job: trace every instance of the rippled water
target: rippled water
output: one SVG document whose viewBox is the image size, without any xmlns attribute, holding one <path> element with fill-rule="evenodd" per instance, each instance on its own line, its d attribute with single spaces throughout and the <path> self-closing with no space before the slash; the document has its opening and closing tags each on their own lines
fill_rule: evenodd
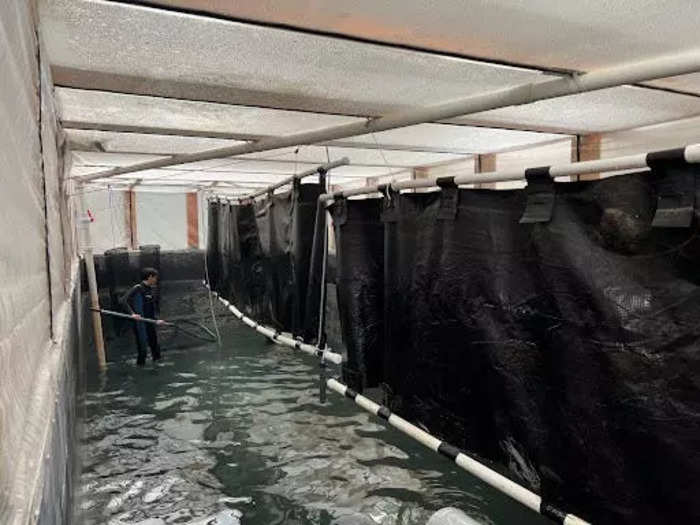
<svg viewBox="0 0 700 525">
<path fill-rule="evenodd" d="M 86 435 L 80 506 L 84 523 L 141 524 L 298 524 L 425 524 L 432 513 L 445 506 L 457 506 L 484 524 L 543 524 L 547 521 L 482 484 L 450 463 L 359 409 L 353 403 L 331 392 L 325 406 L 318 401 L 317 365 L 313 359 L 273 345 L 233 319 L 222 326 L 223 349 L 213 345 L 176 349 L 164 344 L 164 362 L 157 368 L 136 369 L 129 338 L 109 344 L 111 367 L 102 379 L 93 378 L 88 385 Z"/>
</svg>

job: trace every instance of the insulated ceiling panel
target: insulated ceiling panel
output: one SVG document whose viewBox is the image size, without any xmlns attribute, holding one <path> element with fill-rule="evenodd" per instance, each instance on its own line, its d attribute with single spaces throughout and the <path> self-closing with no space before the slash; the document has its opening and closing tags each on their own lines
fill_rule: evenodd
<svg viewBox="0 0 700 525">
<path fill-rule="evenodd" d="M 666 122 L 700 114 L 700 98 L 631 86 L 621 86 L 582 94 L 537 102 L 526 105 L 499 109 L 473 115 L 460 120 L 464 122 L 495 126 L 503 126 L 516 121 L 526 127 L 549 129 L 572 133 L 599 132 L 626 129 L 662 122 Z"/>
<path fill-rule="evenodd" d="M 334 125 L 358 121 L 355 117 L 319 114 L 315 113 L 258 108 L 94 91 L 57 88 L 62 120 L 67 127 L 86 122 L 99 123 L 104 127 L 119 127 L 136 131 L 146 128 L 154 128 L 181 133 L 194 132 L 205 134 L 223 133 L 240 136 L 283 135 Z M 442 124 L 426 124 L 402 129 L 362 136 L 343 140 L 349 144 L 378 145 L 389 150 L 413 149 L 419 151 L 430 150 L 460 154 L 469 154 L 496 151 L 548 141 L 561 136 L 556 134 Z"/>
<path fill-rule="evenodd" d="M 509 149 L 526 147 L 529 145 L 561 139 L 563 135 L 477 127 L 436 124 L 422 124 L 413 126 L 345 139 L 349 142 L 367 143 L 375 139 L 381 144 L 389 144 L 406 147 L 417 147 L 422 144 L 427 146 L 442 147 L 456 151 L 476 153 L 487 153 Z"/>
<path fill-rule="evenodd" d="M 492 0 L 465 4 L 463 0 L 380 2 L 373 0 L 356 0 L 351 3 L 341 0 L 298 0 L 283 2 L 260 0 L 253 2 L 212 2 L 208 0 L 150 0 L 152 4 L 196 10 L 237 18 L 273 23 L 390 43 L 513 63 L 528 64 L 536 67 L 575 70 L 589 70 L 658 55 L 673 53 L 698 47 L 697 29 L 700 22 L 700 13 L 696 2 L 687 0 L 590 0 L 568 1 L 536 0 Z"/>
<path fill-rule="evenodd" d="M 257 136 L 284 135 L 359 121 L 354 117 L 350 117 L 229 105 L 95 91 L 57 88 L 56 92 L 63 122 L 69 127 L 74 123 L 97 123 L 115 126 L 132 127 L 134 132 L 142 128 L 155 128 L 175 131 L 188 131 L 215 134 L 225 133 L 234 136 Z"/>
<path fill-rule="evenodd" d="M 42 28 L 57 84 L 97 87 L 118 91 L 157 92 L 171 97 L 223 101 L 249 105 L 300 109 L 347 114 L 373 115 L 385 113 L 389 108 L 423 105 L 545 78 L 539 72 L 326 37 L 182 14 L 114 2 L 75 0 L 44 0 L 41 6 Z"/>
<path fill-rule="evenodd" d="M 242 143 L 241 141 L 171 135 L 164 135 L 140 133 L 129 133 L 95 130 L 65 129 L 69 147 L 73 151 L 97 151 L 123 153 L 143 153 L 157 155 L 169 155 L 200 152 L 211 149 L 231 146 Z"/>
<path fill-rule="evenodd" d="M 87 158 L 82 152 L 104 153 L 166 155 L 195 152 L 213 148 L 226 147 L 240 142 L 217 139 L 136 133 L 126 133 L 70 129 L 66 131 L 71 151 L 80 152 L 80 157 Z M 398 150 L 379 149 L 373 144 L 366 149 L 357 143 L 350 147 L 339 147 L 305 146 L 244 155 L 237 158 L 272 159 L 303 164 L 316 165 L 326 163 L 328 158 L 333 159 L 348 157 L 352 165 L 384 165 L 408 167 L 424 166 L 452 161 L 463 157 L 457 154 L 414 151 L 402 149 Z M 211 163 L 219 163 L 227 159 L 222 159 Z"/>
</svg>

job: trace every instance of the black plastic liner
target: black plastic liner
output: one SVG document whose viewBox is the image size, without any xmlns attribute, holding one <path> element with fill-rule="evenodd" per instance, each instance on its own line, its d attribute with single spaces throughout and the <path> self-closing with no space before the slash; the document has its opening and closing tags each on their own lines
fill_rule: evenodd
<svg viewBox="0 0 700 525">
<path fill-rule="evenodd" d="M 208 208 L 208 227 L 206 253 L 207 257 L 206 266 L 208 281 L 213 289 L 217 289 L 219 282 L 219 270 L 220 264 L 219 257 L 219 222 L 218 215 L 220 206 L 218 203 L 210 202 Z"/>
<path fill-rule="evenodd" d="M 213 288 L 223 296 L 230 299 L 250 316 L 260 322 L 297 335 L 303 331 L 308 285 L 308 271 L 310 266 L 315 208 L 320 189 L 318 184 L 297 185 L 290 192 L 273 195 L 254 204 L 250 203 L 237 205 L 215 202 L 210 203 L 210 216 L 217 215 L 218 246 L 210 245 L 213 252 L 218 249 L 220 256 L 207 258 L 216 261 L 217 268 L 211 273 L 218 277 L 217 281 L 212 280 Z"/>
<path fill-rule="evenodd" d="M 366 385 L 375 383 L 373 356 L 384 353 L 383 379 L 390 407 L 460 447 L 508 466 L 512 475 L 542 494 L 544 498 L 595 523 L 700 523 L 700 330 L 700 242 L 697 216 L 690 228 L 652 228 L 659 190 L 672 177 L 693 174 L 692 168 L 665 165 L 650 174 L 628 175 L 597 181 L 553 185 L 551 221 L 521 224 L 527 201 L 526 191 L 460 190 L 396 195 L 383 200 L 384 246 L 379 247 L 378 201 L 343 201 L 344 212 L 334 207 L 339 261 L 338 290 L 344 334 L 352 367 L 364 375 L 357 381 Z M 531 208 L 527 216 L 540 221 L 542 214 Z"/>
<path fill-rule="evenodd" d="M 361 392 L 364 388 L 378 386 L 382 376 L 383 365 L 382 360 L 384 340 L 383 307 L 384 232 L 381 220 L 381 202 L 375 199 L 355 200 L 340 199 L 331 206 L 336 242 L 336 286 L 340 321 L 348 359 L 343 368 L 343 379 L 352 388 Z"/>
</svg>

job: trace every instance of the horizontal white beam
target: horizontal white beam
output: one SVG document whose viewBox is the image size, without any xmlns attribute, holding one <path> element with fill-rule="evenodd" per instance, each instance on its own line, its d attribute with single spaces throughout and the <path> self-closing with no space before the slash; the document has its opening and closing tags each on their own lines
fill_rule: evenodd
<svg viewBox="0 0 700 525">
<path fill-rule="evenodd" d="M 250 143 L 215 149 L 197 153 L 176 155 L 170 158 L 146 162 L 126 167 L 120 167 L 83 177 L 86 181 L 149 169 L 283 148 L 293 146 L 306 145 L 409 126 L 429 122 L 437 121 L 504 107 L 527 104 L 538 101 L 622 85 L 641 82 L 700 71 L 700 48 L 692 51 L 675 55 L 659 57 L 583 74 L 563 77 L 538 83 L 530 83 L 458 100 L 429 106 L 378 118 L 280 137 L 273 137 Z"/>
<path fill-rule="evenodd" d="M 700 163 L 700 144 L 694 144 L 686 147 L 673 150 L 665 150 L 606 159 L 578 162 L 548 167 L 549 174 L 552 178 L 564 176 L 573 176 L 606 172 L 650 168 L 650 162 L 661 157 L 693 163 Z M 371 185 L 320 195 L 319 200 L 328 201 L 336 198 L 381 193 L 382 189 L 389 186 L 394 190 L 398 191 L 408 189 L 429 188 L 437 186 L 437 180 L 445 177 L 430 177 L 432 178 L 394 182 L 383 185 Z M 524 181 L 527 169 L 519 169 L 460 175 L 452 177 L 454 184 L 460 185 L 490 182 L 517 181 Z"/>
</svg>

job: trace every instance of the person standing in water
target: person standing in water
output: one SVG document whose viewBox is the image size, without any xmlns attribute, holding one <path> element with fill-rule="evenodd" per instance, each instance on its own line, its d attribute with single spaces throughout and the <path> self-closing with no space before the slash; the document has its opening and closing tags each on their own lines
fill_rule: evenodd
<svg viewBox="0 0 700 525">
<path fill-rule="evenodd" d="M 142 281 L 131 288 L 122 301 L 123 305 L 127 311 L 134 319 L 134 331 L 137 347 L 137 366 L 145 366 L 148 345 L 150 348 L 153 361 L 157 362 L 161 357 L 155 325 L 151 323 L 139 322 L 143 318 L 156 320 L 159 308 L 157 298 L 153 291 L 158 282 L 159 272 L 153 268 L 144 268 L 141 275 Z M 166 324 L 162 321 L 157 320 L 158 325 Z"/>
</svg>

